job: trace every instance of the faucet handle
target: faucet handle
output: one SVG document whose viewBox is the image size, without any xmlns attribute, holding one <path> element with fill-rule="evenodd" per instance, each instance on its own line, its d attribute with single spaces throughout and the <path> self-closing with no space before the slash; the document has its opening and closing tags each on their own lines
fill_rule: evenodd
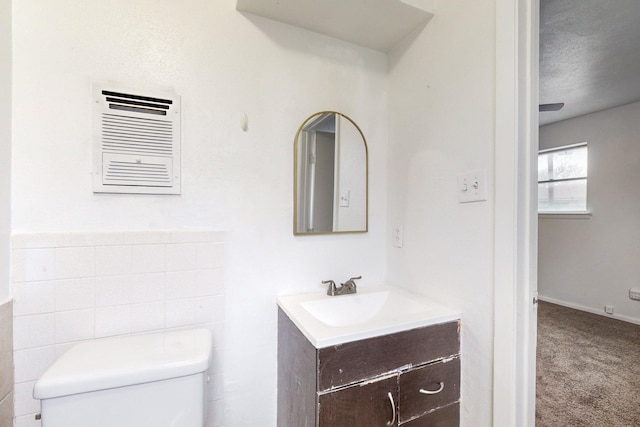
<svg viewBox="0 0 640 427">
<path fill-rule="evenodd" d="M 352 288 L 355 292 L 356 288 L 356 285 L 355 280 L 358 280 L 362 278 L 362 276 L 358 276 L 356 277 L 352 277 L 343 284 L 343 286 L 345 286 L 349 288 Z"/>
<path fill-rule="evenodd" d="M 336 294 L 337 290 L 337 288 L 335 282 L 332 280 L 324 280 L 323 279 L 322 284 L 328 284 L 329 286 L 328 285 L 327 295 L 328 295 L 332 296 Z"/>
</svg>

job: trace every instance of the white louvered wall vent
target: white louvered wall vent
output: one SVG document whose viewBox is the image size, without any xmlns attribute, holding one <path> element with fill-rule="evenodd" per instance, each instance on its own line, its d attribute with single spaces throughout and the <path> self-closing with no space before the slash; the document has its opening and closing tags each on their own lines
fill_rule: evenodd
<svg viewBox="0 0 640 427">
<path fill-rule="evenodd" d="M 180 154 L 181 132 L 180 97 L 176 95 L 141 94 L 137 91 L 121 90 L 117 88 L 97 85 L 94 88 L 94 107 L 93 124 L 94 144 L 93 148 L 94 158 L 93 191 L 97 193 L 174 194 L 181 194 L 181 158 Z"/>
</svg>

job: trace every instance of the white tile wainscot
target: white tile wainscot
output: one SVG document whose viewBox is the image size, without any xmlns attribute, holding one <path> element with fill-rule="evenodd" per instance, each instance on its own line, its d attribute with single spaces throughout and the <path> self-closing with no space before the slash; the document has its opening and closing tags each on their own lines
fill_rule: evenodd
<svg viewBox="0 0 640 427">
<path fill-rule="evenodd" d="M 90 339 L 188 327 L 207 327 L 212 331 L 214 346 L 206 406 L 206 427 L 223 426 L 223 391 L 224 289 L 224 231 L 198 230 L 39 233 L 15 234 L 12 238 L 12 278 L 14 297 L 13 321 L 15 368 L 15 427 L 38 427 L 41 423 L 34 418 L 40 410 L 40 403 L 32 398 L 33 385 L 48 366 L 67 349 L 75 343 Z"/>
</svg>

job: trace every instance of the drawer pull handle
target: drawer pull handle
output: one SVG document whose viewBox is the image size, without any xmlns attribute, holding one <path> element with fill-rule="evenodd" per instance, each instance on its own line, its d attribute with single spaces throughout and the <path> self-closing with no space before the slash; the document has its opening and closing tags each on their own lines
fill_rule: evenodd
<svg viewBox="0 0 640 427">
<path fill-rule="evenodd" d="M 442 382 L 439 383 L 439 388 L 436 390 L 432 391 L 430 390 L 426 390 L 421 388 L 419 391 L 420 393 L 430 395 L 434 395 L 439 393 L 443 391 L 444 389 L 444 383 Z"/>
<path fill-rule="evenodd" d="M 392 417 L 391 421 L 387 423 L 387 426 L 392 426 L 395 424 L 396 420 L 396 412 L 395 403 L 391 392 L 388 392 L 388 396 L 392 409 Z"/>
</svg>

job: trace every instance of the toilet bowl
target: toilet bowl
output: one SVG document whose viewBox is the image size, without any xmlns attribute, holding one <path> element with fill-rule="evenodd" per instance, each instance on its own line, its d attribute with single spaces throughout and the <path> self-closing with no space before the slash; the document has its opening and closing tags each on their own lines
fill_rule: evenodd
<svg viewBox="0 0 640 427">
<path fill-rule="evenodd" d="M 108 338 L 83 342 L 72 347 L 50 366 L 34 386 L 34 397 L 41 400 L 41 427 L 202 427 L 204 422 L 204 391 L 212 344 L 211 332 L 206 329 L 192 329 L 132 336 Z"/>
</svg>

